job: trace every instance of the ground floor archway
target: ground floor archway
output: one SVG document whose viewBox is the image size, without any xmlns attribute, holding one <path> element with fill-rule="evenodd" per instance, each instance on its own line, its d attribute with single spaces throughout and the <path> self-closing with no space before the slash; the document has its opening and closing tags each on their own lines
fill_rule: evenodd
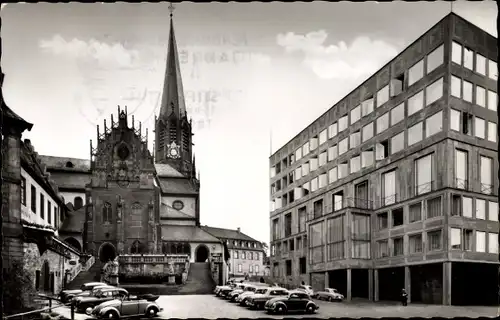
<svg viewBox="0 0 500 320">
<path fill-rule="evenodd" d="M 195 257 L 195 262 L 204 262 L 208 259 L 209 255 L 209 250 L 207 246 L 203 244 L 201 244 L 196 248 Z"/>
<path fill-rule="evenodd" d="M 105 263 L 116 258 L 116 250 L 114 246 L 112 244 L 108 243 L 103 243 L 105 244 L 102 244 L 99 250 L 99 257 L 100 261 Z"/>
</svg>

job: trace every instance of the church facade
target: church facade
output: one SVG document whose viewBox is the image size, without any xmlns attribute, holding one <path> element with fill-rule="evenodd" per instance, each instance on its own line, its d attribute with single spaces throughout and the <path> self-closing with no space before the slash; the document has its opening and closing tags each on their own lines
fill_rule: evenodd
<svg viewBox="0 0 500 320">
<path fill-rule="evenodd" d="M 221 240 L 200 228 L 200 181 L 196 174 L 195 158 L 193 153 L 192 126 L 186 111 L 178 53 L 173 26 L 171 18 L 166 68 L 160 112 L 155 121 L 155 141 L 153 154 L 148 150 L 147 129 L 145 136 L 126 112 L 118 107 L 118 119 L 111 118 L 111 124 L 104 123 L 103 133 L 97 127 L 97 142 L 95 148 L 92 143 L 90 160 L 48 156 L 41 157 L 66 200 L 74 210 L 60 231 L 67 234 L 69 239 L 104 262 L 111 260 L 120 255 L 135 254 L 187 254 L 191 262 L 204 262 L 208 259 L 223 261 L 224 246 Z"/>
</svg>

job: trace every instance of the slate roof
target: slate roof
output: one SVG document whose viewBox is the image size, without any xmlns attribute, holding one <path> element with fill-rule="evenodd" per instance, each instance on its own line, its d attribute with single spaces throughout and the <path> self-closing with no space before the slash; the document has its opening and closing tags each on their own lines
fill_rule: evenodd
<svg viewBox="0 0 500 320">
<path fill-rule="evenodd" d="M 194 195 L 199 193 L 193 181 L 189 179 L 185 178 L 165 178 L 159 177 L 158 180 L 162 193 L 173 194 L 192 194 Z"/>
<path fill-rule="evenodd" d="M 161 203 L 160 214 L 160 216 L 165 216 L 161 213 L 166 213 L 166 218 L 180 218 L 193 219 L 196 218 L 186 213 L 182 212 L 182 210 L 177 210 L 167 204 Z"/>
<path fill-rule="evenodd" d="M 51 178 L 56 182 L 59 187 L 72 188 L 85 188 L 86 185 L 91 182 L 91 173 L 75 172 L 51 172 Z"/>
<path fill-rule="evenodd" d="M 65 233 L 63 232 L 70 233 L 82 233 L 84 228 L 86 209 L 87 205 L 86 205 L 75 211 L 71 212 L 69 212 L 64 221 L 59 231 Z"/>
<path fill-rule="evenodd" d="M 206 232 L 199 227 L 193 226 L 162 225 L 161 228 L 161 235 L 162 240 L 167 241 L 189 242 L 212 243 L 219 243 L 222 241 L 217 238 Z"/>
<path fill-rule="evenodd" d="M 257 240 L 248 236 L 240 231 L 236 230 L 220 228 L 205 226 L 201 226 L 202 229 L 216 237 L 220 239 L 242 240 L 245 241 L 259 242 L 260 243 L 261 242 Z"/>
<path fill-rule="evenodd" d="M 57 157 L 53 156 L 41 155 L 40 157 L 43 163 L 50 169 L 62 169 L 70 171 L 90 171 L 90 159 L 85 159 L 65 157 Z M 74 166 L 71 168 L 67 167 L 66 164 L 70 161 Z"/>
<path fill-rule="evenodd" d="M 161 164 L 155 163 L 156 172 L 158 177 L 169 177 L 184 178 L 184 175 L 168 164 Z"/>
</svg>

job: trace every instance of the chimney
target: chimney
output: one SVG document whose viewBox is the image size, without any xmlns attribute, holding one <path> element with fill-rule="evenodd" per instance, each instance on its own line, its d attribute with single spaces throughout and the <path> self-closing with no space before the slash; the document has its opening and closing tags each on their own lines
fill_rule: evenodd
<svg viewBox="0 0 500 320">
<path fill-rule="evenodd" d="M 240 233 L 240 227 L 238 227 L 237 230 L 238 233 Z"/>
</svg>

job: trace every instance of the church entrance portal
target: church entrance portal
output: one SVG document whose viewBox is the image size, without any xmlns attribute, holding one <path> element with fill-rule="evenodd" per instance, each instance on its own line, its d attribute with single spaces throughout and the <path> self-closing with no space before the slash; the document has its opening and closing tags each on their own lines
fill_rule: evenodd
<svg viewBox="0 0 500 320">
<path fill-rule="evenodd" d="M 115 248 L 112 244 L 108 243 L 104 243 L 106 244 L 101 245 L 99 252 L 99 257 L 100 261 L 105 263 L 109 261 L 110 260 L 114 260 L 116 257 L 116 252 Z"/>
<path fill-rule="evenodd" d="M 204 244 L 200 245 L 196 248 L 195 258 L 195 262 L 206 262 L 206 261 L 208 258 L 209 254 L 209 250 L 206 245 L 202 245 Z"/>
</svg>

